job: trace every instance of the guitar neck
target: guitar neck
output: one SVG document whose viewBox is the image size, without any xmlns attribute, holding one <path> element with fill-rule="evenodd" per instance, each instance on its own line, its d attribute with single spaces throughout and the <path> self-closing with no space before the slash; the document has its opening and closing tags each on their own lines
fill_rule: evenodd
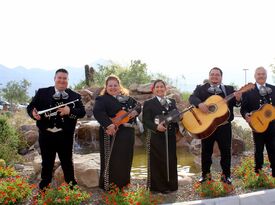
<svg viewBox="0 0 275 205">
<path fill-rule="evenodd" d="M 232 94 L 231 92 L 231 94 L 225 97 L 224 100 L 227 102 L 231 100 L 231 99 L 235 97 L 233 92 Z"/>
<path fill-rule="evenodd" d="M 237 92 L 239 92 L 243 93 L 248 91 L 256 87 L 255 86 L 253 83 L 249 83 L 247 84 L 238 90 Z M 224 98 L 225 101 L 227 102 L 233 98 L 235 97 L 234 92 Z"/>
<path fill-rule="evenodd" d="M 193 108 L 195 107 L 192 105 L 186 108 L 182 111 L 179 113 L 179 116 L 184 113 L 188 111 Z"/>
</svg>

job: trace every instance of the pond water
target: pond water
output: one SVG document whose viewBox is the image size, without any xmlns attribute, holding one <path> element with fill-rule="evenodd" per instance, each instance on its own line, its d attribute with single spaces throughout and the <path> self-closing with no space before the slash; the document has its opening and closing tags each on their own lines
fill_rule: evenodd
<svg viewBox="0 0 275 205">
<path fill-rule="evenodd" d="M 200 167 L 194 163 L 194 156 L 185 149 L 178 146 L 177 150 L 178 170 L 178 172 L 193 173 L 197 173 L 200 171 Z M 137 177 L 146 177 L 147 173 L 147 157 L 145 149 L 142 147 L 135 147 L 134 154 L 134 156 L 132 168 L 132 176 Z"/>
<path fill-rule="evenodd" d="M 178 168 L 178 172 L 191 173 L 197 173 L 200 171 L 200 167 L 194 163 L 194 155 L 189 152 L 185 147 L 185 149 L 181 147 L 177 147 L 177 152 Z M 146 151 L 144 147 L 135 147 L 134 150 L 134 155 L 132 167 L 132 172 L 131 174 L 136 177 L 146 177 L 147 175 L 147 158 Z M 74 153 L 78 154 L 82 154 L 82 155 L 91 153 L 91 149 L 86 147 L 86 148 L 81 147 L 75 143 L 74 148 Z"/>
</svg>

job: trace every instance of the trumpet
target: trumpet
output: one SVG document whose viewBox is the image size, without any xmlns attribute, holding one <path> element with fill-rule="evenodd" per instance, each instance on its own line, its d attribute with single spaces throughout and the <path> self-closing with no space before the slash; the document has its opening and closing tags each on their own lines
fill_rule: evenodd
<svg viewBox="0 0 275 205">
<path fill-rule="evenodd" d="M 63 107 L 70 104 L 74 104 L 75 106 L 75 102 L 79 101 L 79 99 L 75 99 L 77 100 L 74 100 L 64 104 L 61 104 L 57 106 L 44 110 L 39 111 L 36 113 L 40 114 L 38 115 L 45 114 L 46 117 L 56 116 L 57 115 L 57 111 L 52 113 L 48 114 L 47 113 L 53 110 L 57 109 L 61 107 Z"/>
</svg>

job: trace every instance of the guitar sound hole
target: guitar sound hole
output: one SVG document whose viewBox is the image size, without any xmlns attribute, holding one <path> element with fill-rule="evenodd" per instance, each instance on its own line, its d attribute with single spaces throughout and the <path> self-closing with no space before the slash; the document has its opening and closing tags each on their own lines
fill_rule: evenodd
<svg viewBox="0 0 275 205">
<path fill-rule="evenodd" d="M 271 110 L 267 110 L 267 112 L 266 110 L 264 114 L 266 118 L 270 118 L 272 115 L 272 111 Z"/>
<path fill-rule="evenodd" d="M 209 112 L 214 113 L 217 109 L 218 108 L 214 105 L 210 105 L 208 108 Z"/>
</svg>

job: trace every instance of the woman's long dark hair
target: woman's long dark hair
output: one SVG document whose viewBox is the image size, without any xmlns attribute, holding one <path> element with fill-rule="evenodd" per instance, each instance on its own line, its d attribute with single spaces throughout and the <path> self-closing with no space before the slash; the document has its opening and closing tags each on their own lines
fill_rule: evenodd
<svg viewBox="0 0 275 205">
<path fill-rule="evenodd" d="M 156 85 L 156 84 L 160 82 L 161 83 L 166 87 L 166 83 L 162 80 L 161 79 L 157 79 L 157 81 L 156 79 L 152 85 L 151 89 L 152 93 L 154 89 Z"/>
</svg>

